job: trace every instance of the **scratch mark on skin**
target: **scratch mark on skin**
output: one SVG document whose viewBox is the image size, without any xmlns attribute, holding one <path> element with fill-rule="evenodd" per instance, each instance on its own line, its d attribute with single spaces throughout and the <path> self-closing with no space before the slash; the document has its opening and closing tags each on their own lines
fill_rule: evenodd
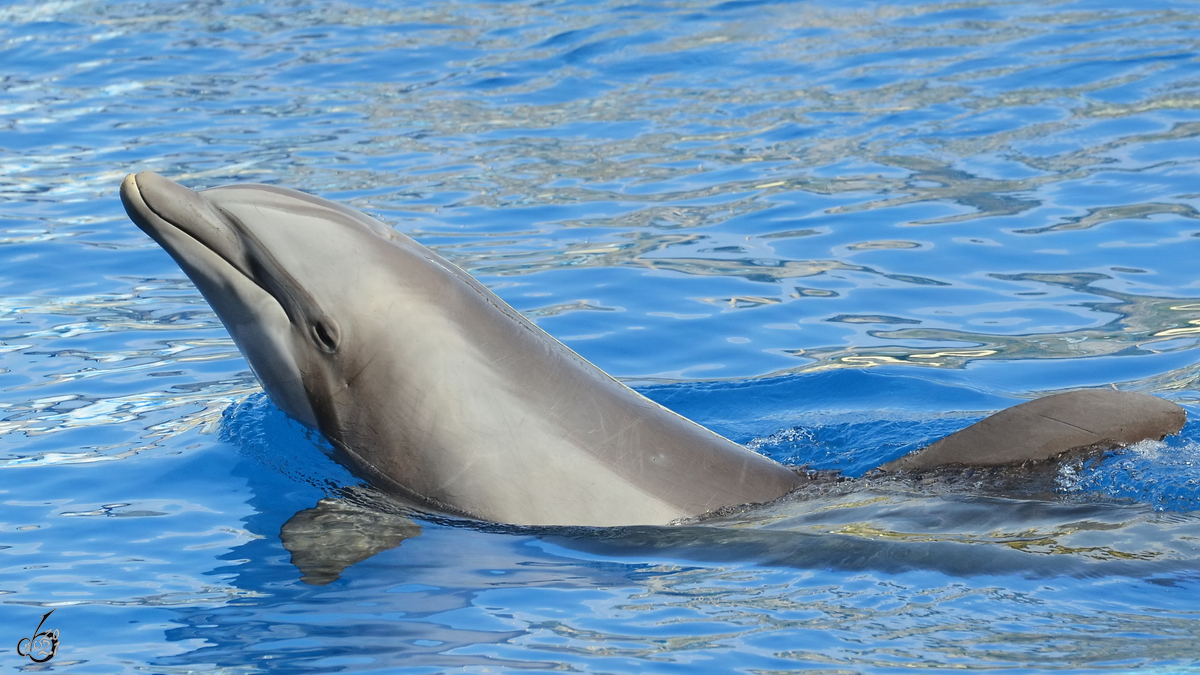
<svg viewBox="0 0 1200 675">
<path fill-rule="evenodd" d="M 1039 415 L 1041 417 L 1045 419 L 1078 429 L 1094 436 L 1098 435 L 1093 431 L 1050 416 L 1043 413 Z"/>
<path fill-rule="evenodd" d="M 344 386 L 347 390 L 356 382 L 379 357 L 379 352 L 375 351 L 367 361 L 360 368 L 347 378 L 346 377 Z"/>
</svg>

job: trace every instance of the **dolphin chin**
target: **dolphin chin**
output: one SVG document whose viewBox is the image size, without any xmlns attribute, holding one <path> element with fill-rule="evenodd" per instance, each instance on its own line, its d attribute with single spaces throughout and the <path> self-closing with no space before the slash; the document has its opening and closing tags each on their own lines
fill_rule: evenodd
<svg viewBox="0 0 1200 675">
<path fill-rule="evenodd" d="M 446 513 L 517 525 L 658 525 L 747 504 L 773 501 L 806 482 L 796 472 L 697 425 L 628 389 L 537 327 L 461 269 L 411 239 L 352 209 L 300 192 L 267 185 L 231 185 L 197 192 L 149 172 L 126 177 L 120 195 L 130 218 L 172 256 L 216 311 L 271 399 L 287 414 L 324 434 L 338 448 L 341 460 L 381 489 Z M 995 465 L 1048 460 L 1073 450 L 1109 447 L 1178 432 L 1185 418 L 1181 407 L 1141 394 L 1096 390 L 1049 397 L 1006 410 L 929 447 L 881 467 L 885 471 L 922 471 L 949 465 Z"/>
</svg>

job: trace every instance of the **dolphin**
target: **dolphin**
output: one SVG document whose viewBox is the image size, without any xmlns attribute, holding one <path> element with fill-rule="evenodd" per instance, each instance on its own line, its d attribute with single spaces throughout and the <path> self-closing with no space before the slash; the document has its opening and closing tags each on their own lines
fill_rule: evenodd
<svg viewBox="0 0 1200 675">
<path fill-rule="evenodd" d="M 661 525 L 741 505 L 774 501 L 808 481 L 801 473 L 747 449 L 643 397 L 600 370 L 533 324 L 461 269 L 410 238 L 353 209 L 297 191 L 269 185 L 241 184 L 194 191 L 149 171 L 125 177 L 119 193 L 129 217 L 173 257 L 216 312 L 270 398 L 289 416 L 325 434 L 344 463 L 378 488 L 431 509 L 453 515 L 515 525 Z M 980 432 L 964 431 L 885 469 L 898 472 L 979 461 L 986 464 L 1049 459 L 1076 448 L 1128 443 L 1179 431 L 1183 409 L 1153 396 L 1101 390 L 1090 399 L 1066 394 L 1021 413 L 1023 405 Z M 1036 443 L 1022 443 L 1023 430 L 1038 428 Z M 1097 415 L 1096 400 L 1107 402 Z"/>
<path fill-rule="evenodd" d="M 728 506 L 774 500 L 802 482 L 797 473 L 670 411 L 629 389 L 542 331 L 465 272 L 417 242 L 352 209 L 296 191 L 265 185 L 235 185 L 196 192 L 150 172 L 126 177 L 120 193 L 129 216 L 177 261 L 219 316 L 271 399 L 288 415 L 324 433 L 351 468 L 381 488 L 440 511 L 497 522 L 524 525 L 596 525 L 663 524 Z"/>
</svg>

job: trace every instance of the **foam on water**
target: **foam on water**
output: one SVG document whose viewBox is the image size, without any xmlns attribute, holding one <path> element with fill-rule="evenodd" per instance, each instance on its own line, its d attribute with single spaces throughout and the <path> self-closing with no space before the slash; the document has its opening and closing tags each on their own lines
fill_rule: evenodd
<svg viewBox="0 0 1200 675">
<path fill-rule="evenodd" d="M 1152 505 L 1158 510 L 1188 512 L 1200 511 L 1200 444 L 1195 441 L 1196 422 L 1192 421 L 1180 436 L 1161 441 L 1144 441 L 1122 449 L 1111 451 L 1098 460 L 1069 462 L 1061 467 L 1058 482 L 1061 489 L 1067 494 L 1086 494 L 1095 493 Z"/>
</svg>

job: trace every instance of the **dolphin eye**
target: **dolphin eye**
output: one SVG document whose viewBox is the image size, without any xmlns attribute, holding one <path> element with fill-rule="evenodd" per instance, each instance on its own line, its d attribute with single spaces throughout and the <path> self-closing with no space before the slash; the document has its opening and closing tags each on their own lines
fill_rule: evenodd
<svg viewBox="0 0 1200 675">
<path fill-rule="evenodd" d="M 321 320 L 314 320 L 311 325 L 312 335 L 318 345 L 328 352 L 332 352 L 336 351 L 338 344 L 338 335 L 336 326 L 327 323 Z"/>
</svg>

